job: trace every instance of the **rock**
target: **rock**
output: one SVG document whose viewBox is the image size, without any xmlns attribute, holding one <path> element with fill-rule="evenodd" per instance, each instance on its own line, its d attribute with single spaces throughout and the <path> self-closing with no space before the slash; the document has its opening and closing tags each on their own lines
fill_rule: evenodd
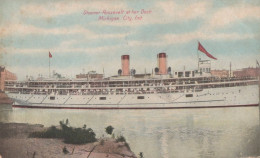
<svg viewBox="0 0 260 158">
<path fill-rule="evenodd" d="M 81 145 L 66 144 L 60 139 L 54 139 L 32 138 L 28 138 L 29 133 L 37 131 L 42 131 L 47 128 L 42 125 L 37 124 L 35 125 L 20 123 L 0 123 L 0 155 L 5 158 L 28 157 L 33 157 L 37 158 L 44 157 L 53 157 L 58 158 L 62 157 L 83 158 L 89 157 L 90 158 L 101 158 L 105 157 L 114 158 L 123 158 L 121 157 L 130 158 L 136 158 L 135 154 L 128 148 L 125 142 L 117 142 L 113 139 L 104 139 L 103 146 L 100 142 L 102 141 Z M 66 155 L 63 151 L 65 145 L 66 147 Z"/>
</svg>

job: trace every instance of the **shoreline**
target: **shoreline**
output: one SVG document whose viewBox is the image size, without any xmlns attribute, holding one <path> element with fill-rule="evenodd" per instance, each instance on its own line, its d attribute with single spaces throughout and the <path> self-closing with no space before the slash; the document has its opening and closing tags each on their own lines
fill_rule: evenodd
<svg viewBox="0 0 260 158">
<path fill-rule="evenodd" d="M 100 139 L 96 142 L 81 145 L 69 144 L 64 143 L 62 139 L 42 138 L 28 138 L 29 134 L 33 132 L 38 132 L 46 130 L 47 128 L 40 124 L 13 123 L 4 123 L 0 122 L 0 156 L 5 158 L 22 157 L 75 157 L 79 158 L 83 157 L 100 158 L 102 157 L 119 158 L 123 157 L 128 158 L 136 158 L 135 154 L 128 148 L 125 142 L 116 142 L 116 140 L 111 138 L 104 138 Z M 63 154 L 63 148 L 66 147 L 68 154 Z"/>
</svg>

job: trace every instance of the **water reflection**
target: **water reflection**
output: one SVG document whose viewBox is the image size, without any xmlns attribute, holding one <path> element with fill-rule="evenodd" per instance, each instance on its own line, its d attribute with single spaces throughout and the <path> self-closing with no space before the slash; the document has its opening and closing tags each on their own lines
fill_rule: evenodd
<svg viewBox="0 0 260 158">
<path fill-rule="evenodd" d="M 259 126 L 255 126 L 253 127 L 248 129 L 247 133 L 245 133 L 245 135 L 242 141 L 241 150 L 240 149 L 239 155 L 244 156 L 259 156 L 260 154 L 260 128 Z"/>
<path fill-rule="evenodd" d="M 5 122 L 20 122 L 44 124 L 46 126 L 57 125 L 59 121 L 68 118 L 72 126 L 76 126 L 81 127 L 85 124 L 96 132 L 98 137 L 105 134 L 104 129 L 107 125 L 112 125 L 115 129 L 116 136 L 120 134 L 124 135 L 129 143 L 132 150 L 137 154 L 143 152 L 145 157 L 153 158 L 196 157 L 237 157 L 245 154 L 243 149 L 247 148 L 248 145 L 243 142 L 248 139 L 248 131 L 258 125 L 258 107 L 228 108 L 204 109 L 191 109 L 169 110 L 81 110 L 70 110 L 26 109 L 10 109 L 6 111 L 8 107 L 1 106 L 0 121 Z"/>
</svg>

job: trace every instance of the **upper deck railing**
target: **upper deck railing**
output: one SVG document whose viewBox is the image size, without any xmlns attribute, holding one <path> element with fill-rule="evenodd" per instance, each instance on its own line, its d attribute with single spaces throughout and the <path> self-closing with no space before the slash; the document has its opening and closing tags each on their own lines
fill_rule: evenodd
<svg viewBox="0 0 260 158">
<path fill-rule="evenodd" d="M 137 88 L 142 87 L 146 88 L 153 87 L 177 87 L 175 86 L 181 87 L 185 86 L 214 85 L 242 83 L 249 83 L 256 82 L 259 80 L 255 78 L 217 78 L 209 77 L 207 78 L 192 78 L 186 79 L 188 78 L 182 79 L 156 79 L 136 80 L 116 81 L 112 80 L 104 81 L 87 81 L 83 82 L 67 81 L 68 82 L 60 81 L 52 81 L 54 82 L 46 81 L 39 81 L 41 82 L 35 81 L 6 81 L 5 84 L 5 88 L 30 89 L 89 89 L 120 88 Z"/>
</svg>

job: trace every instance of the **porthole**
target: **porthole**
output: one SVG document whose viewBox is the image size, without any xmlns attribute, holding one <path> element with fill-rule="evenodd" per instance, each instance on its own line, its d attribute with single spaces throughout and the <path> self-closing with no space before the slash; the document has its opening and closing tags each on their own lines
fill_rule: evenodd
<svg viewBox="0 0 260 158">
<path fill-rule="evenodd" d="M 106 100 L 106 97 L 99 97 L 99 100 Z"/>
<path fill-rule="evenodd" d="M 193 94 L 186 94 L 186 97 L 193 97 Z"/>
<path fill-rule="evenodd" d="M 144 96 L 137 96 L 137 99 L 144 99 Z"/>
</svg>

